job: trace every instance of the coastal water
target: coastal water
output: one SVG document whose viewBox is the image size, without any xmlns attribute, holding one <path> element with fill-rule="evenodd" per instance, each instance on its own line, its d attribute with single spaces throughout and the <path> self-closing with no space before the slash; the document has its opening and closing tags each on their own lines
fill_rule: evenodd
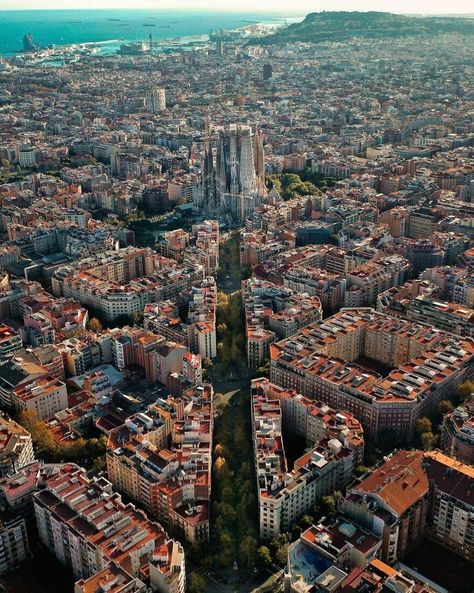
<svg viewBox="0 0 474 593">
<path fill-rule="evenodd" d="M 50 44 L 63 45 L 119 40 L 136 41 L 147 40 L 151 33 L 154 40 L 172 39 L 182 37 L 204 35 L 213 30 L 240 28 L 253 23 L 284 24 L 286 16 L 279 14 L 239 13 L 193 10 L 180 11 L 174 10 L 115 10 L 28 10 L 0 11 L 0 55 L 10 55 L 22 47 L 22 37 L 27 33 L 31 33 L 35 42 L 44 48 Z"/>
</svg>

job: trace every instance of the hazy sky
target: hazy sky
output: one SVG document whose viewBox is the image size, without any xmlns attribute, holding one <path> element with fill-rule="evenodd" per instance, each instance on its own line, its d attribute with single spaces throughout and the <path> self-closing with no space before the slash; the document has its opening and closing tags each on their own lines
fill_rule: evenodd
<svg viewBox="0 0 474 593">
<path fill-rule="evenodd" d="M 289 14 L 301 14 L 313 11 L 324 10 L 378 10 L 401 13 L 474 13 L 474 5 L 472 0 L 328 0 L 232 0 L 105 0 L 0 0 L 0 9 L 86 8 L 162 8 L 183 9 L 192 8 L 197 9 L 238 10 L 253 12 L 267 11 L 272 12 L 283 11 Z"/>
</svg>

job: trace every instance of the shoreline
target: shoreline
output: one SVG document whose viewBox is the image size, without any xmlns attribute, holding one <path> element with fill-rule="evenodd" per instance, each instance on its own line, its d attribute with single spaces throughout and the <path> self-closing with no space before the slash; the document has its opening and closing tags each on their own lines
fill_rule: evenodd
<svg viewBox="0 0 474 593">
<path fill-rule="evenodd" d="M 34 65 L 39 65 L 47 63 L 49 61 L 54 62 L 62 58 L 54 54 L 58 52 L 68 52 L 81 51 L 81 49 L 93 48 L 100 46 L 104 48 L 108 45 L 115 45 L 139 43 L 147 43 L 146 37 L 142 40 L 134 39 L 130 39 L 124 38 L 95 41 L 76 42 L 63 44 L 54 44 L 54 47 L 44 47 L 30 52 L 22 50 L 18 50 L 14 52 L 4 52 L 0 58 L 7 59 L 24 61 L 31 57 L 31 61 L 38 60 Z M 152 55 L 172 46 L 177 50 L 181 47 L 185 47 L 193 43 L 213 43 L 210 39 L 210 33 L 173 37 L 169 37 L 158 39 L 153 41 L 154 49 L 159 51 L 152 51 L 147 55 Z M 258 29 L 267 30 L 268 34 L 286 25 L 289 21 L 296 22 L 300 17 L 289 17 L 285 19 L 281 18 L 284 22 L 278 23 L 279 17 L 271 17 L 272 22 L 254 22 L 246 24 L 240 27 L 224 30 L 230 33 L 242 33 L 241 39 L 233 39 L 232 41 L 245 40 L 253 30 Z M 95 57 L 106 57 L 117 55 L 118 48 L 110 52 L 95 55 Z M 250 32 L 247 37 L 244 32 Z M 51 52 L 49 56 L 47 54 Z"/>
<path fill-rule="evenodd" d="M 67 9 L 59 10 L 54 9 L 45 12 L 64 13 L 64 17 L 57 18 L 57 27 L 61 32 L 57 35 L 52 34 L 51 28 L 42 28 L 42 24 L 32 16 L 32 20 L 13 17 L 10 23 L 8 17 L 0 28 L 0 33 L 3 25 L 8 30 L 13 26 L 18 32 L 18 40 L 16 49 L 11 40 L 5 39 L 6 47 L 0 48 L 0 57 L 9 59 L 17 57 L 36 54 L 58 48 L 65 50 L 71 46 L 85 47 L 96 46 L 107 46 L 115 42 L 132 43 L 148 42 L 148 32 L 158 36 L 154 41 L 154 46 L 188 43 L 194 41 L 201 41 L 211 33 L 221 30 L 232 32 L 243 32 L 256 28 L 275 29 L 305 19 L 304 15 L 290 15 L 277 12 L 257 15 L 244 11 L 221 12 L 197 10 L 191 12 L 216 15 L 216 19 L 210 19 L 208 30 L 194 33 L 185 18 L 191 11 L 155 11 L 153 18 L 173 19 L 172 24 L 179 24 L 176 29 L 168 27 L 167 31 L 150 30 L 141 32 L 137 27 L 142 18 L 129 20 L 127 29 L 107 31 L 108 27 L 91 27 L 100 39 L 91 39 L 90 29 L 86 32 L 82 23 L 78 30 L 71 29 L 71 21 L 65 22 L 67 18 L 73 18 L 73 13 L 87 13 L 89 19 L 94 19 L 96 13 L 98 21 L 104 20 L 105 24 L 111 20 L 107 15 L 114 15 L 117 11 L 103 10 L 79 9 L 73 10 Z M 21 49 L 21 37 L 29 31 L 33 32 L 34 37 L 41 45 L 37 51 L 28 52 Z M 4 10 L 3 14 L 22 15 L 37 13 L 43 11 L 23 10 Z M 148 18 L 149 10 L 143 10 L 143 18 Z M 64 39 L 58 36 L 63 34 L 61 27 L 64 27 Z M 123 8 L 121 12 L 128 14 L 128 9 Z M 233 22 L 229 23 L 229 15 L 233 16 Z M 191 29 L 190 34 L 186 36 L 186 29 Z M 222 23 L 217 19 L 222 16 Z"/>
</svg>

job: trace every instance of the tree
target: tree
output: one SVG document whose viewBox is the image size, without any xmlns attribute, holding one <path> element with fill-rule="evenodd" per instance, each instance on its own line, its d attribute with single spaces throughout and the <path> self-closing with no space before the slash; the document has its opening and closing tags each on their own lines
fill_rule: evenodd
<svg viewBox="0 0 474 593">
<path fill-rule="evenodd" d="M 266 185 L 269 190 L 276 189 L 280 194 L 282 187 L 282 185 L 278 175 L 271 175 L 266 178 Z"/>
<path fill-rule="evenodd" d="M 290 534 L 286 533 L 282 533 L 277 537 L 273 538 L 270 544 L 271 549 L 273 552 L 273 556 L 278 563 L 284 566 L 287 562 L 287 556 L 288 548 L 290 541 Z"/>
<path fill-rule="evenodd" d="M 227 333 L 228 330 L 227 325 L 225 322 L 221 322 L 223 323 L 218 324 L 217 329 L 217 335 L 218 339 L 222 339 Z"/>
<path fill-rule="evenodd" d="M 224 450 L 223 446 L 219 443 L 217 443 L 214 448 L 214 455 L 216 458 L 220 457 L 224 457 Z"/>
<path fill-rule="evenodd" d="M 424 433 L 428 433 L 432 432 L 432 424 L 428 417 L 422 417 L 417 420 L 416 425 L 416 432 L 421 435 Z"/>
<path fill-rule="evenodd" d="M 452 404 L 449 400 L 442 400 L 438 405 L 439 410 L 443 415 L 452 412 L 454 408 Z"/>
<path fill-rule="evenodd" d="M 421 442 L 424 450 L 429 450 L 433 448 L 435 444 L 436 440 L 436 439 L 432 432 L 425 432 L 421 434 Z"/>
<path fill-rule="evenodd" d="M 277 559 L 278 564 L 283 566 L 287 564 L 288 560 L 288 551 L 289 543 L 284 543 L 284 544 L 280 546 L 276 553 L 276 561 Z"/>
<path fill-rule="evenodd" d="M 92 317 L 89 321 L 88 326 L 90 331 L 94 332 L 95 333 L 100 333 L 102 330 L 102 325 L 99 319 L 95 317 Z"/>
<path fill-rule="evenodd" d="M 133 324 L 139 324 L 143 319 L 143 312 L 136 311 L 136 312 L 131 313 L 130 318 Z"/>
<path fill-rule="evenodd" d="M 219 533 L 220 552 L 219 556 L 221 565 L 224 566 L 231 566 L 234 560 L 234 540 L 231 534 L 227 531 L 224 530 Z"/>
<path fill-rule="evenodd" d="M 270 551 L 268 547 L 263 545 L 258 548 L 257 553 L 257 558 L 259 563 L 264 566 L 270 566 L 272 563 L 272 559 Z"/>
<path fill-rule="evenodd" d="M 189 582 L 188 589 L 189 593 L 204 593 L 206 589 L 207 583 L 206 579 L 201 575 L 199 573 L 193 572 L 190 577 Z"/>
<path fill-rule="evenodd" d="M 217 473 L 221 473 L 224 469 L 226 466 L 226 462 L 224 458 L 223 457 L 219 457 L 215 460 L 214 464 L 214 468 L 216 472 Z"/>
<path fill-rule="evenodd" d="M 457 390 L 457 394 L 461 402 L 463 401 L 473 393 L 474 393 L 474 382 L 472 381 L 466 381 L 458 386 Z"/>
<path fill-rule="evenodd" d="M 378 448 L 383 452 L 390 452 L 394 449 L 400 447 L 403 443 L 403 434 L 393 429 L 386 429 L 380 433 L 378 440 Z"/>
<path fill-rule="evenodd" d="M 307 514 L 305 514 L 300 520 L 300 524 L 303 528 L 307 528 L 311 526 L 312 525 L 314 520 L 313 517 Z"/>
<path fill-rule="evenodd" d="M 336 509 L 336 502 L 334 498 L 335 497 L 328 495 L 330 496 L 325 496 L 321 498 L 320 506 L 321 510 L 321 512 L 325 515 L 329 515 L 334 513 Z"/>
<path fill-rule="evenodd" d="M 356 476 L 359 477 L 363 475 L 368 472 L 370 468 L 364 465 L 358 465 L 357 467 L 356 465 L 355 472 Z"/>
<path fill-rule="evenodd" d="M 53 433 L 47 423 L 38 419 L 35 413 L 30 411 L 23 411 L 19 416 L 19 423 L 27 429 L 31 434 L 35 449 L 37 453 L 44 457 L 46 461 L 52 462 L 56 462 L 60 460 L 71 461 L 77 461 L 83 464 L 86 460 L 90 463 L 93 459 L 93 467 L 97 470 L 104 467 L 104 463 L 107 441 L 107 437 L 103 434 L 99 439 L 95 438 L 86 439 L 82 438 L 79 434 L 77 440 L 62 443 L 60 447 L 53 437 Z"/>
<path fill-rule="evenodd" d="M 256 558 L 257 542 L 253 536 L 247 535 L 242 539 L 239 550 L 244 563 L 247 567 L 251 567 L 254 563 Z"/>
</svg>

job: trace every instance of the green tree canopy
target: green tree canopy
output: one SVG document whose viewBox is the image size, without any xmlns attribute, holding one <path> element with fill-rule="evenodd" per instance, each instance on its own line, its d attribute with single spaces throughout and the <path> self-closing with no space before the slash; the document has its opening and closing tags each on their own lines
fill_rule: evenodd
<svg viewBox="0 0 474 593">
<path fill-rule="evenodd" d="M 417 419 L 416 426 L 416 432 L 421 435 L 424 433 L 427 433 L 432 432 L 432 424 L 429 418 L 425 417 L 424 417 Z"/>
<path fill-rule="evenodd" d="M 250 535 L 246 535 L 242 540 L 240 546 L 240 555 L 244 562 L 245 566 L 250 567 L 255 563 L 256 559 L 257 542 L 255 538 Z"/>
<path fill-rule="evenodd" d="M 457 391 L 457 393 L 461 401 L 463 401 L 473 393 L 474 393 L 474 381 L 466 381 L 458 386 Z"/>
<path fill-rule="evenodd" d="M 260 564 L 264 566 L 268 566 L 272 564 L 272 559 L 270 551 L 268 547 L 263 545 L 258 548 L 257 553 L 257 559 Z"/>
<path fill-rule="evenodd" d="M 336 502 L 333 496 L 328 495 L 321 498 L 320 505 L 321 510 L 323 514 L 331 514 L 335 512 L 336 508 Z"/>
<path fill-rule="evenodd" d="M 424 450 L 429 450 L 433 448 L 436 442 L 436 437 L 434 436 L 432 432 L 425 432 L 421 434 L 421 440 L 422 446 Z"/>
<path fill-rule="evenodd" d="M 199 573 L 193 572 L 189 579 L 188 589 L 189 593 L 205 593 L 207 582 L 205 578 L 201 575 Z"/>
<path fill-rule="evenodd" d="M 452 412 L 454 408 L 452 404 L 449 400 L 442 400 L 438 405 L 439 410 L 442 414 L 446 414 Z"/>
</svg>

